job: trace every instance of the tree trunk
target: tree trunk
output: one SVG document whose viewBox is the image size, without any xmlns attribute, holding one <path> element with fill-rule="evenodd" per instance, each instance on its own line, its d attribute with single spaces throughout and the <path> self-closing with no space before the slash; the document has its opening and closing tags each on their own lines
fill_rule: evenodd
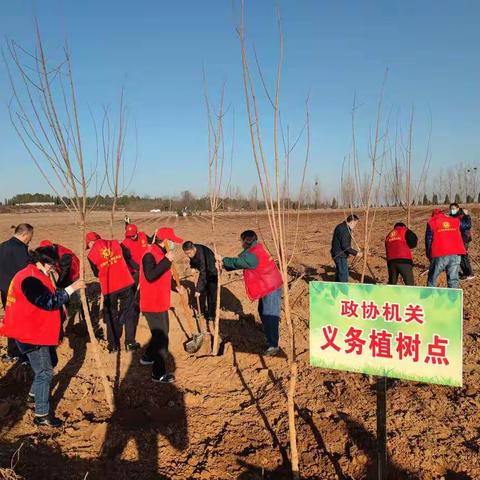
<svg viewBox="0 0 480 480">
<path fill-rule="evenodd" d="M 91 319 L 85 290 L 80 291 L 81 300 L 88 332 L 93 351 L 94 358 L 97 366 L 99 375 L 103 386 L 105 398 L 109 408 L 112 413 L 114 412 L 114 403 L 112 387 L 108 381 L 102 361 L 101 362 L 100 352 L 97 339 L 96 339 Z M 80 227 L 81 234 L 80 245 L 81 254 L 80 263 L 81 279 L 85 277 L 85 268 L 86 252 L 85 248 L 86 226 L 85 219 L 82 217 Z"/>
</svg>

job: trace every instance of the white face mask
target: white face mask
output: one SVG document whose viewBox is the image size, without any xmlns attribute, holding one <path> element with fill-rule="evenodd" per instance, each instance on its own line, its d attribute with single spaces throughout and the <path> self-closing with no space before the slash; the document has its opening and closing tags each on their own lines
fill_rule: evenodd
<svg viewBox="0 0 480 480">
<path fill-rule="evenodd" d="M 456 215 L 458 212 L 458 210 L 456 209 L 451 209 L 450 212 L 452 215 Z"/>
</svg>

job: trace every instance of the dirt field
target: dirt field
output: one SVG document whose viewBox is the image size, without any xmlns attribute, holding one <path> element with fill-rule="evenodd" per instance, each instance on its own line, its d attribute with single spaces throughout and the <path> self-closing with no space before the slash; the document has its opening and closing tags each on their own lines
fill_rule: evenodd
<svg viewBox="0 0 480 480">
<path fill-rule="evenodd" d="M 0 466 L 9 466 L 13 453 L 22 445 L 16 471 L 29 480 L 52 479 L 285 479 L 289 477 L 286 395 L 288 365 L 286 357 L 270 358 L 261 356 L 264 342 L 260 325 L 254 316 L 256 305 L 247 301 L 241 281 L 232 276 L 222 291 L 221 332 L 228 342 L 223 355 L 216 357 L 191 358 L 182 350 L 185 336 L 175 315 L 171 312 L 171 360 L 178 382 L 167 386 L 151 383 L 149 368 L 138 365 L 140 353 L 122 353 L 117 357 L 103 351 L 103 358 L 116 393 L 116 413 L 111 417 L 106 406 L 83 324 L 68 327 L 67 337 L 59 349 L 59 361 L 53 394 L 57 415 L 65 420 L 65 427 L 56 433 L 32 427 L 33 412 L 24 404 L 29 386 L 29 373 L 22 368 L 0 364 Z M 293 267 L 307 274 L 292 287 L 300 369 L 296 400 L 298 415 L 297 425 L 302 479 L 375 479 L 375 391 L 366 376 L 309 368 L 307 279 L 333 279 L 333 264 L 328 253 L 332 229 L 342 218 L 341 210 L 303 214 L 300 223 L 301 239 Z M 480 479 L 480 299 L 479 279 L 463 284 L 465 295 L 464 349 L 464 388 L 450 388 L 403 381 L 391 381 L 388 390 L 388 439 L 391 479 Z M 9 225 L 27 220 L 36 227 L 33 247 L 44 237 L 78 250 L 78 235 L 68 214 L 46 213 L 17 216 L 0 214 L 0 239 L 10 236 Z M 150 234 L 156 226 L 173 226 L 180 237 L 211 245 L 210 225 L 206 217 L 178 218 L 128 212 L 133 221 Z M 266 218 L 253 215 L 220 216 L 215 240 L 222 255 L 235 254 L 240 250 L 239 233 L 249 227 L 267 233 Z M 400 211 L 386 210 L 377 214 L 371 268 L 379 282 L 386 283 L 387 276 L 382 239 L 395 221 L 402 220 Z M 424 285 L 427 277 L 418 275 L 426 268 L 423 246 L 424 227 L 431 210 L 419 209 L 414 212 L 414 226 L 421 243 L 415 255 L 416 282 Z M 98 213 L 92 219 L 91 228 L 108 236 L 108 215 Z M 476 227 L 471 252 L 473 266 L 480 274 L 478 231 Z M 136 337 L 144 345 L 150 334 L 142 317 Z M 182 252 L 176 254 L 180 273 L 188 274 Z M 281 326 L 281 346 L 288 345 L 286 325 Z M 121 238 L 123 224 L 118 220 L 115 233 Z M 479 208 L 473 209 L 474 222 L 478 222 Z M 359 272 L 352 271 L 352 281 L 359 281 Z M 174 294 L 174 309 L 178 311 L 178 300 Z"/>
</svg>

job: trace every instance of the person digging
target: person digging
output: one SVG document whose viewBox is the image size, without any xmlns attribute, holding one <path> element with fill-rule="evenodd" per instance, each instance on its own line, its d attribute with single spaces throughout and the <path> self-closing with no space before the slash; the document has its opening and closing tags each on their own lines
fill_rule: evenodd
<svg viewBox="0 0 480 480">
<path fill-rule="evenodd" d="M 264 328 L 267 346 L 264 356 L 276 356 L 279 352 L 279 325 L 282 295 L 282 278 L 279 270 L 274 260 L 262 244 L 258 242 L 257 234 L 251 230 L 245 230 L 240 237 L 243 250 L 237 257 L 223 257 L 217 253 L 216 258 L 227 271 L 243 269 L 243 275 L 246 292 L 251 301 L 258 300 L 258 312 Z"/>
<path fill-rule="evenodd" d="M 146 319 L 152 335 L 151 339 L 140 361 L 141 365 L 152 365 L 152 381 L 162 383 L 171 383 L 175 381 L 174 375 L 167 372 L 166 362 L 168 355 L 169 318 L 168 314 L 171 304 L 172 276 L 171 272 L 174 255 L 174 244 L 180 244 L 184 241 L 176 236 L 172 228 L 164 227 L 158 229 L 153 238 L 153 242 L 148 248 L 142 259 L 139 278 L 140 298 L 140 308 Z M 182 286 L 173 288 L 182 295 L 184 290 Z"/>
</svg>

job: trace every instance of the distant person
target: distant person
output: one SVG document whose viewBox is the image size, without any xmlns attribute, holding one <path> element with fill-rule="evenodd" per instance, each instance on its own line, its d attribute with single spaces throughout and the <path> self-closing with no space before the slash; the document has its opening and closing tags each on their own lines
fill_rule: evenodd
<svg viewBox="0 0 480 480">
<path fill-rule="evenodd" d="M 0 244 L 0 294 L 3 307 L 5 309 L 8 288 L 15 274 L 27 266 L 29 262 L 28 246 L 33 238 L 34 230 L 30 224 L 22 223 L 14 227 L 14 235 L 8 240 Z M 11 362 L 19 360 L 25 361 L 26 357 L 22 356 L 14 340 L 9 338 L 7 345 L 7 353 L 1 358 L 7 362 Z"/>
<path fill-rule="evenodd" d="M 175 376 L 167 370 L 167 364 L 169 340 L 169 318 L 168 314 L 171 304 L 172 276 L 171 269 L 174 256 L 174 244 L 180 244 L 184 241 L 176 236 L 172 228 L 164 227 L 157 230 L 152 243 L 143 257 L 140 273 L 140 308 L 146 319 L 152 335 L 151 339 L 140 361 L 141 365 L 152 365 L 151 377 L 153 382 L 164 383 L 171 383 L 175 382 Z"/>
<path fill-rule="evenodd" d="M 472 240 L 471 230 L 472 228 L 472 221 L 468 210 L 460 208 L 457 203 L 452 203 L 450 206 L 450 211 L 449 216 L 460 219 L 460 229 L 466 252 L 465 254 L 461 256 L 460 271 L 460 280 L 471 280 L 475 278 L 473 274 L 468 252 L 469 246 Z"/>
<path fill-rule="evenodd" d="M 388 272 L 389 277 L 388 284 L 393 285 L 397 284 L 399 275 L 401 276 L 405 285 L 411 286 L 415 285 L 413 273 L 413 262 L 412 249 L 416 248 L 418 241 L 416 234 L 403 223 L 399 222 L 394 225 L 393 230 L 385 237 L 385 244 Z"/>
<path fill-rule="evenodd" d="M 128 266 L 137 286 L 142 258 L 148 248 L 150 239 L 144 232 L 138 230 L 137 226 L 130 223 L 126 225 L 125 233 L 125 237 L 121 244 L 124 251 L 127 250 L 131 259 Z"/>
<path fill-rule="evenodd" d="M 199 298 L 201 312 L 209 322 L 215 320 L 218 284 L 218 274 L 214 252 L 206 246 L 199 244 L 195 244 L 190 241 L 186 241 L 182 247 L 185 254 L 190 260 L 190 267 L 197 270 L 199 273 L 197 282 L 195 288 L 195 296 Z"/>
<path fill-rule="evenodd" d="M 450 217 L 444 214 L 441 210 L 437 208 L 433 212 L 431 217 L 426 226 L 425 243 L 425 248 L 427 257 L 430 261 L 430 266 L 428 274 L 428 287 L 435 287 L 439 276 L 444 271 L 446 272 L 448 288 L 459 288 L 459 271 L 461 260 L 461 256 L 466 253 L 460 229 L 460 220 L 454 217 Z"/>
<path fill-rule="evenodd" d="M 68 302 L 69 296 L 79 289 L 85 288 L 84 280 L 77 280 L 72 284 L 64 289 L 55 289 L 49 274 L 55 267 L 58 257 L 53 247 L 40 247 L 31 253 L 30 262 L 27 266 L 15 274 L 8 291 L 5 316 L 3 326 L 0 330 L 0 334 L 15 340 L 21 353 L 27 356 L 34 374 L 34 378 L 29 395 L 29 401 L 35 402 L 35 414 L 33 423 L 38 426 L 49 426 L 58 428 L 62 425 L 62 421 L 56 418 L 50 410 L 49 400 L 51 384 L 53 376 L 53 369 L 57 363 L 55 348 L 59 343 L 63 311 L 62 306 Z"/>
<path fill-rule="evenodd" d="M 282 291 L 283 281 L 279 270 L 274 260 L 262 244 L 258 242 L 258 238 L 255 232 L 251 230 L 246 230 L 239 236 L 243 250 L 237 257 L 223 257 L 217 254 L 217 260 L 222 263 L 224 268 L 228 271 L 242 269 L 246 292 L 251 301 L 258 300 L 258 312 L 263 325 L 266 339 L 266 349 L 263 355 L 274 356 L 279 353 L 279 324 L 281 311 Z"/>
<path fill-rule="evenodd" d="M 58 257 L 58 261 L 54 268 L 58 274 L 58 278 L 56 283 L 58 288 L 65 288 L 80 278 L 80 261 L 77 255 L 71 250 L 59 244 L 55 244 L 49 240 L 42 240 L 39 246 L 49 246 L 54 249 Z"/>
<path fill-rule="evenodd" d="M 104 300 L 104 320 L 106 325 L 108 346 L 108 352 L 113 353 L 120 351 L 120 342 L 123 332 L 123 328 L 125 324 L 125 351 L 137 350 L 140 346 L 135 339 L 138 322 L 138 312 L 135 307 L 135 298 L 134 281 L 127 264 L 130 260 L 130 256 L 124 257 L 124 252 L 119 242 L 115 240 L 104 240 L 95 232 L 89 232 L 86 236 L 86 248 L 90 250 L 88 257 L 94 275 L 99 278 L 100 287 Z"/>
<path fill-rule="evenodd" d="M 334 230 L 331 245 L 331 256 L 335 263 L 336 270 L 335 273 L 335 282 L 349 282 L 349 275 L 348 256 L 352 255 L 359 258 L 363 255 L 361 251 L 358 251 L 351 247 L 352 239 L 352 233 L 358 224 L 359 218 L 356 214 L 350 214 L 343 223 L 338 224 Z"/>
</svg>

